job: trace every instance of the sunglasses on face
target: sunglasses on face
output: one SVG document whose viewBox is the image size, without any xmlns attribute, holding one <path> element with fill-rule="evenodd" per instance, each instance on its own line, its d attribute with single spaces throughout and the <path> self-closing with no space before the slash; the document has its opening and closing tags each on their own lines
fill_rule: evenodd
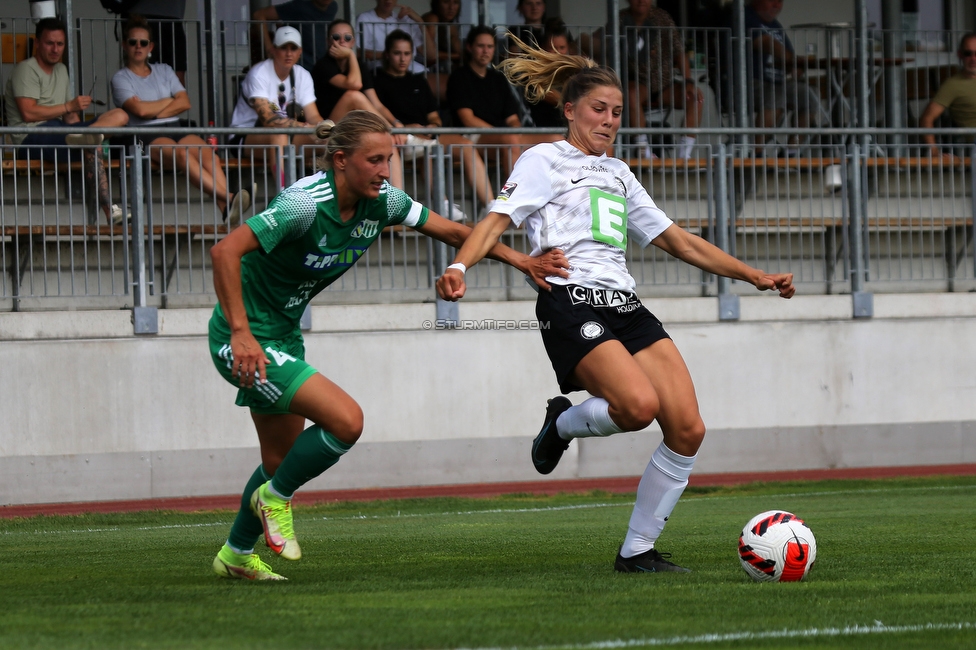
<svg viewBox="0 0 976 650">
<path fill-rule="evenodd" d="M 127 44 L 131 47 L 135 47 L 137 44 L 141 47 L 148 47 L 150 41 L 146 39 L 137 39 L 131 38 L 127 40 Z"/>
<path fill-rule="evenodd" d="M 332 34 L 332 40 L 337 42 L 341 41 L 350 42 L 354 39 L 352 34 Z"/>
<path fill-rule="evenodd" d="M 278 87 L 278 103 L 279 107 L 283 108 L 287 102 L 287 98 L 285 94 L 285 87 L 284 83 L 280 83 Z"/>
</svg>

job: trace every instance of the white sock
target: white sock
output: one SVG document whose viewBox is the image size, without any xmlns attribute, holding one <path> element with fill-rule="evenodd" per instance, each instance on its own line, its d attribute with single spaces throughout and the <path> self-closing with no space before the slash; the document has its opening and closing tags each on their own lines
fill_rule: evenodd
<svg viewBox="0 0 976 650">
<path fill-rule="evenodd" d="M 609 436 L 623 431 L 611 418 L 609 412 L 609 404 L 604 398 L 592 397 L 582 403 L 568 409 L 559 416 L 556 423 L 557 431 L 560 437 L 566 440 L 597 436 Z"/>
<path fill-rule="evenodd" d="M 268 485 L 268 491 L 273 495 L 283 500 L 288 501 L 292 500 L 292 497 L 288 497 L 284 496 L 278 491 L 274 489 L 273 483 L 269 482 Z"/>
<path fill-rule="evenodd" d="M 233 546 L 228 540 L 225 544 L 233 552 L 238 555 L 249 555 L 253 553 L 253 548 L 246 550 L 239 549 Z"/>
<path fill-rule="evenodd" d="M 696 140 L 696 137 L 686 136 L 682 136 L 682 141 L 679 147 L 679 157 L 683 159 L 688 159 L 691 155 L 693 146 Z"/>
<path fill-rule="evenodd" d="M 635 506 L 630 520 L 628 532 L 620 551 L 621 557 L 628 558 L 652 549 L 666 522 L 687 484 L 696 456 L 683 456 L 671 450 L 662 442 L 653 454 L 639 484 Z"/>
</svg>

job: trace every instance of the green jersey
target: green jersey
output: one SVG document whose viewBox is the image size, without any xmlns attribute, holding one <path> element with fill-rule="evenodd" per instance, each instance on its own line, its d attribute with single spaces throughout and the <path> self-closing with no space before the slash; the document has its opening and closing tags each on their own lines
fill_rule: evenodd
<svg viewBox="0 0 976 650">
<path fill-rule="evenodd" d="M 244 225 L 251 228 L 260 243 L 260 248 L 242 257 L 241 274 L 243 299 L 252 333 L 259 340 L 277 340 L 299 329 L 300 319 L 309 301 L 348 270 L 364 253 L 386 227 L 391 225 L 424 226 L 428 217 L 428 209 L 410 198 L 406 193 L 385 183 L 377 199 L 360 199 L 354 217 L 347 222 L 341 221 L 335 191 L 334 175 L 331 170 L 304 178 L 280 193 L 263 212 L 249 219 Z M 229 337 L 229 326 L 218 303 L 211 320 L 211 327 Z"/>
</svg>

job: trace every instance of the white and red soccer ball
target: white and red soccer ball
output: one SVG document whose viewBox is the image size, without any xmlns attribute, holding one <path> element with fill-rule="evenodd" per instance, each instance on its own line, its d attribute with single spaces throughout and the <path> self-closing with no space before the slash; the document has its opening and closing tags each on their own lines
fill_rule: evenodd
<svg viewBox="0 0 976 650">
<path fill-rule="evenodd" d="M 795 515 L 786 511 L 772 510 L 756 515 L 746 524 L 739 538 L 738 549 L 740 562 L 748 575 L 757 581 L 789 582 L 803 580 L 816 560 L 817 546 L 813 532 Z"/>
</svg>

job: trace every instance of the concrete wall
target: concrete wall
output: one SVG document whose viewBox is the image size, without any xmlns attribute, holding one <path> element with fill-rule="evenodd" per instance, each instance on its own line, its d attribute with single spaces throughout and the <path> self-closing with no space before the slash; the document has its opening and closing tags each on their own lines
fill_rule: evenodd
<svg viewBox="0 0 976 650">
<path fill-rule="evenodd" d="M 718 323 L 716 299 L 661 299 L 647 303 L 665 322 L 691 370 L 709 433 L 695 471 L 718 472 L 976 462 L 976 380 L 971 370 L 976 344 L 976 294 L 875 295 L 875 319 L 852 321 L 850 296 L 807 296 L 785 302 L 768 296 L 743 298 L 741 322 Z M 247 412 L 233 405 L 235 389 L 221 380 L 209 362 L 205 333 L 209 310 L 160 310 L 160 335 L 134 338 L 127 311 L 0 314 L 0 504 L 233 494 L 260 459 Z M 362 403 L 367 425 L 361 442 L 334 468 L 308 486 L 315 489 L 537 480 L 528 458 L 529 445 L 540 426 L 546 399 L 558 392 L 537 331 L 430 331 L 424 325 L 435 317 L 432 304 L 319 306 L 313 309 L 313 329 L 307 336 L 307 359 Z M 573 444 L 552 478 L 640 475 L 660 435 L 652 430 Z M 463 319 L 532 320 L 532 303 L 462 303 Z"/>
</svg>

